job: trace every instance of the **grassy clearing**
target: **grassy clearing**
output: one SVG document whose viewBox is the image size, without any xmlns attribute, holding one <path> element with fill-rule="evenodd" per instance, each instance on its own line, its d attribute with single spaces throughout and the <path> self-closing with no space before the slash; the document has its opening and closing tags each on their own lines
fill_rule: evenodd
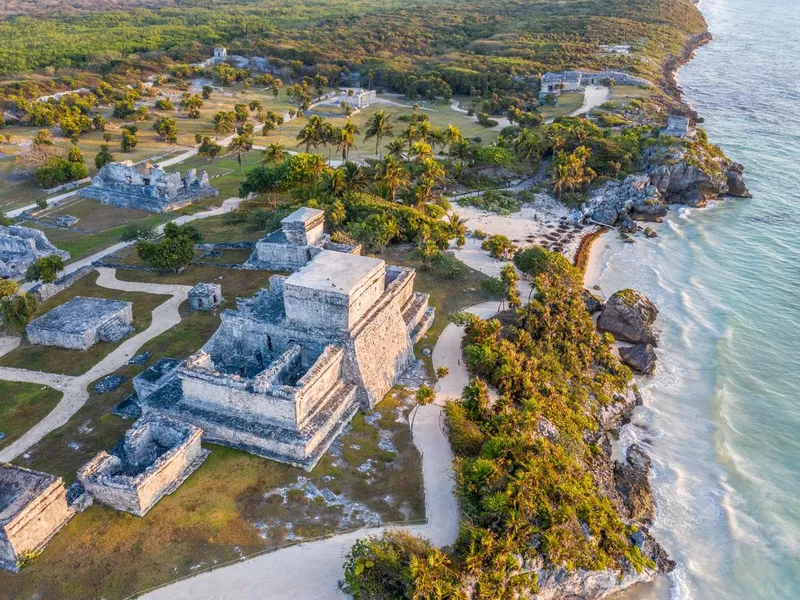
<svg viewBox="0 0 800 600">
<path fill-rule="evenodd" d="M 37 384 L 0 381 L 0 430 L 5 436 L 0 442 L 0 448 L 9 445 L 24 434 L 31 427 L 47 415 L 58 403 L 62 394 L 54 389 Z"/>
<path fill-rule="evenodd" d="M 262 238 L 267 233 L 259 229 L 253 229 L 246 223 L 230 223 L 226 222 L 225 215 L 219 215 L 196 221 L 191 223 L 203 233 L 203 243 L 237 242 L 240 241 L 256 241 Z"/>
<path fill-rule="evenodd" d="M 311 473 L 224 447 L 209 445 L 212 453 L 203 465 L 173 494 L 163 499 L 142 519 L 98 505 L 75 517 L 51 542 L 35 563 L 18 575 L 0 572 L 0 585 L 12 598 L 35 597 L 42 599 L 102 598 L 115 599 L 196 571 L 201 568 L 296 540 L 340 531 L 362 525 L 369 514 L 377 513 L 383 521 L 416 521 L 424 518 L 424 498 L 420 455 L 414 446 L 406 419 L 410 406 L 408 393 L 395 389 L 368 419 L 359 413 L 349 430 Z M 124 389 L 92 399 L 67 426 L 50 435 L 31 450 L 31 459 L 23 463 L 34 468 L 58 467 L 58 474 L 69 476 L 67 469 L 77 469 L 92 444 L 97 449 L 110 447 L 130 423 L 101 412 L 128 392 Z M 329 504 L 314 492 L 325 488 L 340 497 Z M 394 450 L 380 450 L 381 440 L 389 440 Z M 77 451 L 68 445 L 73 441 L 84 445 Z M 355 509 L 349 518 L 345 509 Z"/>
<path fill-rule="evenodd" d="M 544 119 L 550 119 L 568 115 L 582 107 L 584 98 L 584 94 L 579 92 L 566 92 L 559 95 L 555 106 L 541 106 L 540 111 Z"/>
<path fill-rule="evenodd" d="M 125 341 L 113 345 L 101 341 L 86 351 L 44 346 L 34 346 L 23 340 L 21 346 L 0 358 L 0 365 L 15 368 L 22 368 L 69 375 L 78 375 L 85 372 Z M 134 292 L 125 292 L 102 287 L 96 284 L 98 273 L 90 273 L 66 290 L 50 299 L 39 307 L 38 314 L 43 314 L 76 296 L 105 298 L 133 302 L 133 325 L 137 333 L 149 328 L 153 309 L 167 300 L 169 296 Z"/>
</svg>

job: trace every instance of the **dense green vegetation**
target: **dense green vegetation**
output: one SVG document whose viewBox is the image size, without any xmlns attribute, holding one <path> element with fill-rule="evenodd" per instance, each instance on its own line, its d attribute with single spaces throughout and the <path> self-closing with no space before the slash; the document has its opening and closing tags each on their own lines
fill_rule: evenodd
<svg viewBox="0 0 800 600">
<path fill-rule="evenodd" d="M 498 319 L 484 320 L 469 314 L 459 315 L 456 320 L 466 325 L 464 352 L 469 370 L 475 377 L 465 389 L 461 402 L 446 406 L 463 522 L 460 535 L 451 557 L 417 540 L 394 534 L 363 541 L 354 548 L 345 567 L 345 578 L 358 598 L 426 598 L 429 589 L 452 590 L 444 597 L 461 598 L 469 585 L 475 598 L 513 598 L 535 589 L 536 577 L 524 565 L 563 566 L 569 569 L 640 569 L 650 563 L 629 539 L 633 529 L 622 521 L 611 501 L 603 494 L 592 474 L 595 461 L 606 460 L 596 443 L 601 429 L 599 412 L 626 391 L 632 373 L 612 356 L 610 339 L 598 335 L 581 296 L 582 280 L 579 272 L 560 256 L 540 249 L 519 261 L 536 275 L 537 294 L 528 305 Z M 399 593 L 382 595 L 369 592 L 382 580 Z M 487 383 L 498 390 L 499 399 L 490 404 Z"/>
<path fill-rule="evenodd" d="M 314 2 L 288 1 L 276 5 L 257 0 L 223 0 L 209 3 L 122 12 L 112 10 L 64 15 L 16 16 L 0 24 L 0 69 L 6 74 L 53 68 L 68 81 L 70 68 L 88 68 L 95 72 L 123 74 L 130 69 L 155 72 L 170 64 L 196 61 L 209 56 L 212 44 L 227 43 L 233 52 L 265 56 L 296 73 L 312 69 L 334 78 L 343 72 L 357 71 L 377 85 L 422 96 L 450 89 L 454 93 L 468 94 L 473 88 L 484 93 L 512 88 L 512 77 L 565 67 L 623 67 L 655 78 L 662 60 L 679 49 L 685 36 L 701 32 L 704 22 L 689 0 L 604 0 L 590 4 L 577 0 L 564 2 L 507 0 L 452 2 L 430 0 L 411 5 L 393 0 Z M 602 55 L 599 44 L 634 43 L 637 51 L 655 60 L 644 62 L 634 55 Z M 145 60 L 130 62 L 129 56 L 135 53 Z"/>
</svg>

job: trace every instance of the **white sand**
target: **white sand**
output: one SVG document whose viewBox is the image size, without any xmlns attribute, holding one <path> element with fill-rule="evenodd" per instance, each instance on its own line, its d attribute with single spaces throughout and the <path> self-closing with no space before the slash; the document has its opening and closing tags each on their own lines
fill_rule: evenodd
<svg viewBox="0 0 800 600">
<path fill-rule="evenodd" d="M 582 237 L 598 230 L 597 226 L 578 226 L 569 222 L 570 210 L 554 198 L 546 194 L 538 194 L 534 202 L 524 204 L 519 212 L 503 216 L 467 206 L 453 205 L 453 211 L 466 219 L 470 230 L 480 229 L 490 235 L 504 234 L 516 245 L 520 247 L 539 245 L 551 250 L 559 251 L 574 262 Z"/>
</svg>

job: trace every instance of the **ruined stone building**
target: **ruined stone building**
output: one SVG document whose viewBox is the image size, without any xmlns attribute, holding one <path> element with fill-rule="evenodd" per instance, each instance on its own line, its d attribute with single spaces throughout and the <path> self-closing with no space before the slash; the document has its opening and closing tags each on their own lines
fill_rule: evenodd
<svg viewBox="0 0 800 600">
<path fill-rule="evenodd" d="M 188 299 L 191 310 L 211 310 L 220 304 L 224 299 L 222 295 L 222 289 L 220 284 L 204 283 L 197 283 L 188 293 Z"/>
<path fill-rule="evenodd" d="M 70 253 L 59 249 L 50 242 L 42 231 L 28 227 L 16 226 L 0 226 L 0 278 L 22 279 L 30 265 L 40 258 L 52 255 L 58 255 L 64 261 L 70 260 Z"/>
<path fill-rule="evenodd" d="M 377 101 L 377 94 L 376 90 L 364 90 L 356 89 L 352 95 L 346 90 L 340 92 L 338 100 L 339 104 L 344 103 L 353 108 L 363 108 L 368 106 Z"/>
<path fill-rule="evenodd" d="M 324 250 L 332 250 L 342 253 L 361 254 L 361 246 L 350 246 L 331 242 L 329 236 L 324 233 L 324 211 L 317 209 L 304 207 L 295 211 L 281 221 L 281 229 L 272 232 L 257 242 L 253 253 L 245 264 L 247 268 L 281 271 L 296 271 Z"/>
<path fill-rule="evenodd" d="M 175 491 L 202 463 L 211 452 L 201 447 L 201 430 L 190 424 L 173 420 L 152 413 L 137 420 L 111 452 L 102 451 L 79 470 L 78 479 L 86 491 L 96 500 L 117 510 L 128 512 L 140 517 L 145 515 L 159 500 Z"/>
<path fill-rule="evenodd" d="M 202 427 L 204 439 L 311 470 L 359 407 L 368 409 L 380 401 L 414 360 L 412 348 L 433 321 L 433 309 L 428 306 L 428 295 L 414 292 L 415 271 L 408 268 L 387 266 L 383 260 L 327 250 L 323 250 L 290 277 L 272 275 L 269 286 L 248 299 L 237 299 L 237 309 L 223 312 L 221 326 L 201 350 L 180 365 L 165 385 L 162 378 L 169 366 L 161 365 L 157 374 L 139 376 L 149 381 L 137 387 L 141 408 Z"/>
<path fill-rule="evenodd" d="M 102 203 L 120 207 L 133 208 L 158 213 L 173 211 L 184 207 L 201 198 L 217 196 L 219 191 L 210 185 L 207 173 L 203 171 L 198 177 L 195 169 L 190 169 L 184 179 L 177 173 L 168 173 L 158 166 L 149 164 L 139 165 L 127 161 L 110 163 L 102 167 L 90 186 L 83 188 L 78 192 L 81 196 L 98 200 Z"/>
<path fill-rule="evenodd" d="M 667 126 L 662 131 L 662 135 L 676 137 L 682 139 L 690 139 L 694 137 L 695 131 L 691 126 L 691 122 L 688 117 L 680 115 L 669 115 Z"/>
<path fill-rule="evenodd" d="M 67 492 L 61 478 L 8 464 L 0 464 L 0 568 L 13 571 L 18 571 L 18 562 L 27 555 L 41 551 L 47 543 L 68 521 L 76 512 L 67 503 Z"/>
<path fill-rule="evenodd" d="M 134 330 L 131 325 L 133 318 L 131 302 L 77 296 L 31 321 L 25 329 L 30 344 L 54 346 L 72 349 L 86 350 L 99 341 L 115 343 L 127 336 Z"/>
</svg>

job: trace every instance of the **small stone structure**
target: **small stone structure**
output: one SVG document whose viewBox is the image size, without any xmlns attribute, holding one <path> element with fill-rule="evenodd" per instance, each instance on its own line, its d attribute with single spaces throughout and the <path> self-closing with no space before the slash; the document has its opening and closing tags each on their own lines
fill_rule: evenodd
<svg viewBox="0 0 800 600">
<path fill-rule="evenodd" d="M 246 268 L 283 271 L 295 271 L 302 267 L 322 251 L 327 249 L 342 253 L 360 255 L 362 246 L 351 246 L 333 243 L 324 232 L 324 211 L 317 209 L 304 207 L 295 211 L 281 221 L 281 229 L 274 231 L 257 242 L 255 249 L 244 265 Z"/>
<path fill-rule="evenodd" d="M 689 118 L 681 115 L 669 115 L 667 126 L 662 131 L 662 135 L 675 137 L 682 139 L 692 139 L 694 136 L 694 131 Z"/>
<path fill-rule="evenodd" d="M 581 87 L 582 76 L 580 72 L 568 71 L 567 72 L 557 73 L 548 72 L 543 75 L 539 94 L 540 98 L 549 95 L 559 96 L 562 92 L 579 91 Z"/>
<path fill-rule="evenodd" d="M 11 225 L 13 226 L 0 226 L 0 278 L 22 279 L 30 265 L 40 258 L 52 255 L 58 255 L 64 261 L 70 260 L 70 253 L 59 249 L 51 243 L 42 231 L 27 227 Z"/>
<path fill-rule="evenodd" d="M 227 48 L 223 47 L 215 47 L 213 50 L 213 57 L 218 60 L 223 62 L 227 58 L 228 54 Z"/>
<path fill-rule="evenodd" d="M 72 349 L 86 350 L 99 341 L 116 343 L 132 332 L 132 304 L 128 302 L 77 296 L 30 322 L 25 329 L 30 344 L 54 346 Z"/>
<path fill-rule="evenodd" d="M 90 186 L 81 189 L 78 195 L 98 200 L 102 203 L 120 207 L 134 208 L 159 213 L 173 211 L 186 206 L 201 198 L 217 196 L 219 191 L 210 185 L 207 173 L 203 171 L 198 178 L 196 169 L 190 169 L 184 179 L 177 173 L 168 173 L 159 166 L 149 165 L 134 165 L 131 161 L 110 163 L 102 167 Z"/>
<path fill-rule="evenodd" d="M 61 478 L 8 464 L 0 464 L 0 568 L 14 571 L 18 571 L 18 562 L 27 554 L 40 552 L 47 543 L 69 520 L 76 512 L 67 503 L 67 491 Z"/>
<path fill-rule="evenodd" d="M 411 268 L 387 267 L 382 259 L 323 250 L 297 272 L 288 277 L 273 275 L 268 289 L 262 289 L 249 299 L 237 299 L 237 309 L 224 311 L 219 329 L 200 351 L 182 363 L 171 381 L 152 392 L 137 389 L 143 412 L 152 411 L 202 427 L 205 439 L 311 470 L 359 407 L 370 408 L 382 399 L 406 369 L 415 362 L 412 348 L 433 321 L 433 309 L 428 306 L 428 295 L 413 292 L 415 273 Z"/>
<path fill-rule="evenodd" d="M 368 106 L 377 101 L 377 94 L 376 90 L 367 90 L 357 89 L 355 90 L 344 90 L 339 93 L 338 102 L 339 104 L 344 103 L 353 108 L 363 108 Z M 352 96 L 349 92 L 352 91 Z"/>
<path fill-rule="evenodd" d="M 220 304 L 224 299 L 222 295 L 221 284 L 203 283 L 198 283 L 189 291 L 188 295 L 189 305 L 192 310 L 211 310 Z"/>
<path fill-rule="evenodd" d="M 542 77 L 539 95 L 540 101 L 548 95 L 557 96 L 564 92 L 574 92 L 583 91 L 588 85 L 605 85 L 609 80 L 613 80 L 616 85 L 626 85 L 630 86 L 651 85 L 647 80 L 631 75 L 622 71 L 607 70 L 602 72 L 580 71 L 568 71 L 557 73 L 546 72 Z"/>
<path fill-rule="evenodd" d="M 151 413 L 136 421 L 110 453 L 102 451 L 79 470 L 78 478 L 86 491 L 96 500 L 113 508 L 142 517 L 163 497 L 175 491 L 202 463 L 211 452 L 201 447 L 202 430 L 189 424 L 162 417 Z"/>
</svg>

